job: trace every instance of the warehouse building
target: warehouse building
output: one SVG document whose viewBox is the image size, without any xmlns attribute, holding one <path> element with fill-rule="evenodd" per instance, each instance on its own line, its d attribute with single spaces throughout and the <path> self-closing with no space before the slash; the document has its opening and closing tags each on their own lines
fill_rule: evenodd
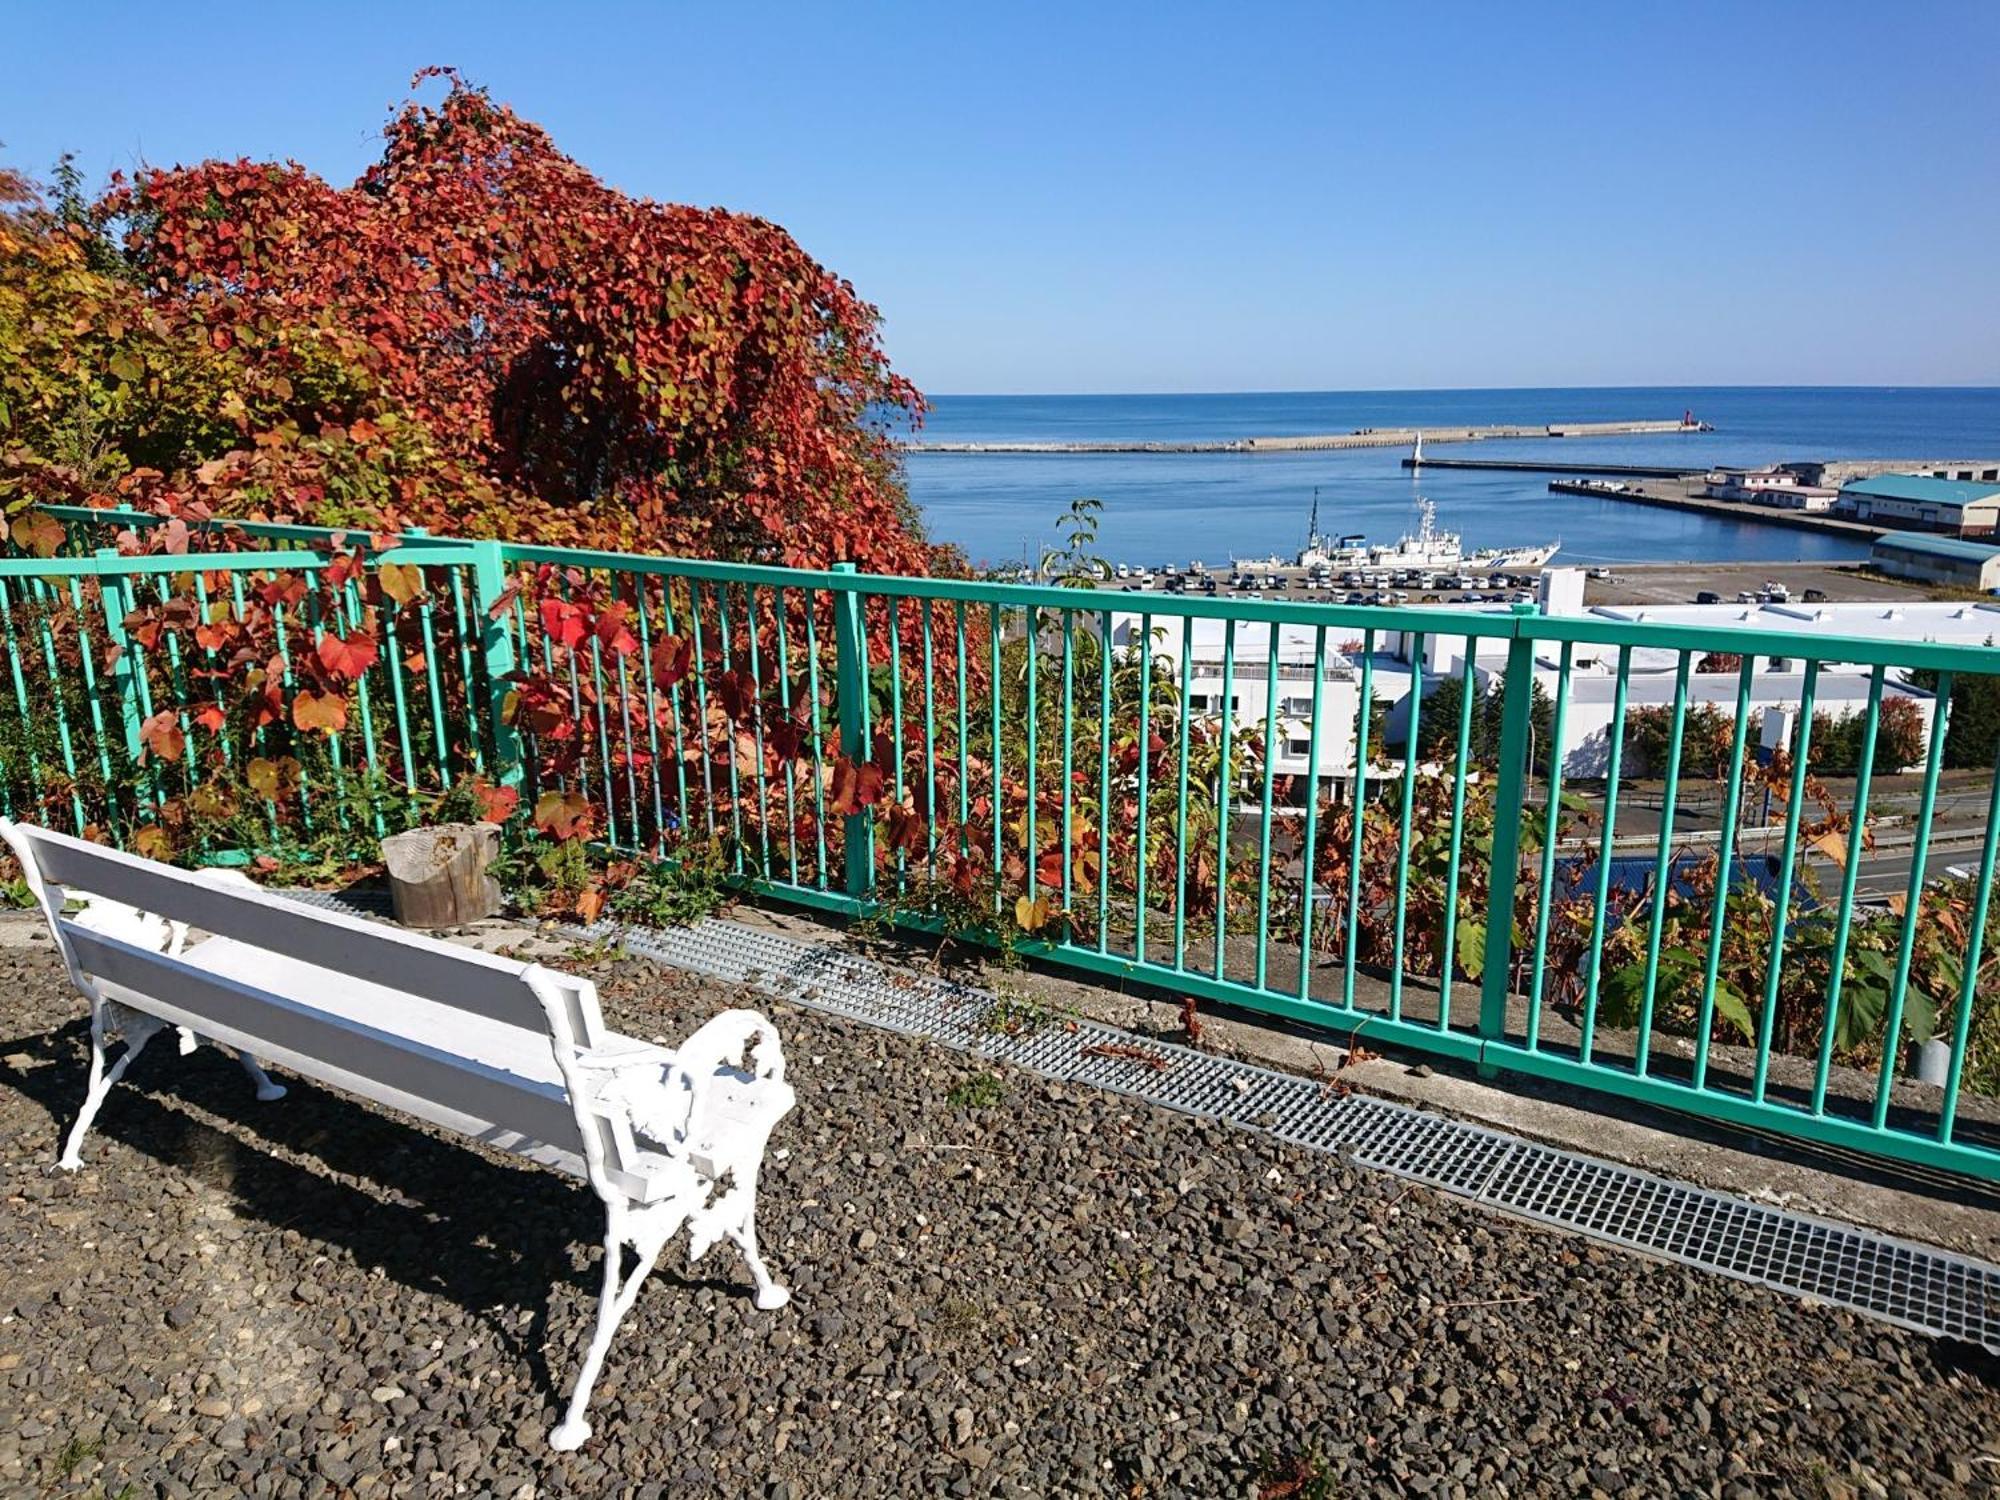
<svg viewBox="0 0 2000 1500">
<path fill-rule="evenodd" d="M 1842 487 L 1836 511 L 1857 521 L 1971 537 L 1990 536 L 2000 529 L 2000 484 L 1982 481 L 1946 480 L 1917 475 L 1883 475 L 1851 481 Z"/>
<path fill-rule="evenodd" d="M 1887 532 L 1873 543 L 1870 565 L 1891 576 L 1929 584 L 1943 584 L 1986 591 L 2000 591 L 2000 543 L 1913 532 Z"/>
</svg>

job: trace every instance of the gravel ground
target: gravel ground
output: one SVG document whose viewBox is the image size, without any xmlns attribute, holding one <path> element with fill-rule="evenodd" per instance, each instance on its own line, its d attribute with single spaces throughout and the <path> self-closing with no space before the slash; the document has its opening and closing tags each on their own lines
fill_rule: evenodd
<svg viewBox="0 0 2000 1500">
<path fill-rule="evenodd" d="M 6 1197 L 0 1236 L 0 1493 L 28 1495 L 748 1495 L 1167 1495 L 1502 1494 L 1941 1495 L 1991 1492 L 2000 1480 L 2000 1401 L 1986 1356 L 1483 1214 L 1433 1192 L 1217 1126 L 1013 1072 L 982 1075 L 947 1051 L 807 1012 L 779 1009 L 801 1108 L 780 1127 L 764 1180 L 762 1237 L 796 1300 L 776 1315 L 753 1310 L 740 1264 L 724 1255 L 657 1271 L 613 1348 L 584 1452 L 555 1456 L 544 1443 L 594 1310 L 600 1222 L 585 1188 L 307 1087 L 261 1107 L 221 1055 L 155 1049 L 107 1104 L 76 1177 L 45 1174 L 82 1086 L 85 1040 L 78 1002 L 45 942 L 0 946 L 0 1119 Z M 612 1020 L 637 1034 L 675 1036 L 739 996 L 633 958 L 595 964 Z"/>
</svg>

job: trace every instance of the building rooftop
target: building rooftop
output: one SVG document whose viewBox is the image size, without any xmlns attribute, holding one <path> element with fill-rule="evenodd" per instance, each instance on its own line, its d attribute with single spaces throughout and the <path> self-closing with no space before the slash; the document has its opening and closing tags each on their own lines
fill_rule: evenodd
<svg viewBox="0 0 2000 1500">
<path fill-rule="evenodd" d="M 1888 532 L 1875 540 L 1876 549 L 1892 548 L 1898 550 L 1980 562 L 1984 562 L 2000 554 L 2000 543 L 1958 538 L 1941 535 L 1906 531 Z"/>
<path fill-rule="evenodd" d="M 1984 500 L 2000 499 L 2000 486 L 1993 483 L 1940 479 L 1917 475 L 1886 474 L 1870 478 L 1850 480 L 1842 488 L 1842 494 L 1953 506 L 1961 506 Z"/>
</svg>

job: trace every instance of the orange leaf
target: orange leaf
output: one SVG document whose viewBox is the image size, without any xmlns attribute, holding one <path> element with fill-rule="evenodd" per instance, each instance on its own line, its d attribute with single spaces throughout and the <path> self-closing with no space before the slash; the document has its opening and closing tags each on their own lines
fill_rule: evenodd
<svg viewBox="0 0 2000 1500">
<path fill-rule="evenodd" d="M 295 696 L 292 709 L 293 723 L 302 731 L 321 730 L 329 734 L 336 733 L 345 728 L 347 720 L 347 709 L 344 697 L 334 694 L 317 695 L 302 691 Z"/>
<path fill-rule="evenodd" d="M 378 580 L 383 594 L 399 605 L 407 604 L 423 592 L 424 585 L 422 570 L 418 565 L 397 563 L 383 563 L 377 570 Z"/>
<path fill-rule="evenodd" d="M 600 888 L 592 887 L 579 893 L 576 899 L 575 906 L 577 914 L 586 923 L 592 923 L 597 920 L 605 903 L 605 894 Z"/>
<path fill-rule="evenodd" d="M 534 823 L 558 839 L 565 839 L 582 834 L 587 829 L 591 812 L 589 801 L 580 791 L 548 791 L 539 796 L 534 811 Z"/>
<path fill-rule="evenodd" d="M 149 754 L 160 759 L 171 761 L 180 757 L 185 746 L 185 736 L 177 710 L 168 709 L 160 712 L 145 720 L 141 727 L 142 756 Z"/>
</svg>

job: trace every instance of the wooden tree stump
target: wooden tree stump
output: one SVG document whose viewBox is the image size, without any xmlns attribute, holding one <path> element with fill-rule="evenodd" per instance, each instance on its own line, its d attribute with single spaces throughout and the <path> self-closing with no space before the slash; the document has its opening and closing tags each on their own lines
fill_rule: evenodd
<svg viewBox="0 0 2000 1500">
<path fill-rule="evenodd" d="M 499 913 L 502 905 L 501 886 L 486 872 L 499 855 L 499 826 L 484 822 L 473 824 L 447 824 L 413 830 L 384 839 L 381 846 L 391 889 L 396 920 L 411 927 L 434 928 L 457 926 Z"/>
</svg>

